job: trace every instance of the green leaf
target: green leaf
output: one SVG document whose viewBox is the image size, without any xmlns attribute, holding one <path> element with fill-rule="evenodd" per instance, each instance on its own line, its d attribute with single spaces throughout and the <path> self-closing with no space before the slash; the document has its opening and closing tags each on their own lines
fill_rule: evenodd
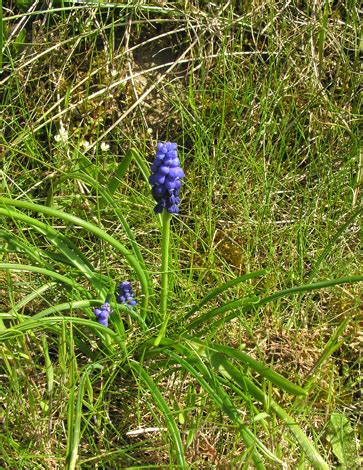
<svg viewBox="0 0 363 470">
<path fill-rule="evenodd" d="M 209 345 L 201 341 L 197 338 L 187 338 L 188 343 L 193 344 L 197 351 L 200 353 L 208 356 L 207 351 L 211 352 L 216 351 L 243 362 L 245 364 L 253 369 L 261 375 L 280 388 L 294 395 L 306 395 L 306 391 L 297 385 L 289 381 L 266 365 L 254 359 L 244 352 L 230 347 L 213 343 Z"/>
<path fill-rule="evenodd" d="M 349 421 L 344 414 L 338 413 L 332 413 L 329 423 L 329 432 L 327 436 L 328 441 L 330 442 L 334 453 L 343 469 L 349 470 L 352 469 L 357 468 L 357 451 L 355 443 L 355 435 Z"/>
<path fill-rule="evenodd" d="M 184 455 L 184 450 L 179 430 L 176 424 L 171 411 L 166 402 L 152 378 L 147 373 L 143 367 L 136 361 L 133 360 L 129 362 L 130 367 L 136 372 L 138 376 L 144 383 L 150 392 L 157 406 L 162 413 L 169 431 L 169 435 L 175 447 L 177 468 L 186 469 L 187 466 Z"/>
<path fill-rule="evenodd" d="M 363 276 L 358 275 L 356 276 L 327 280 L 309 284 L 302 285 L 276 292 L 269 296 L 262 298 L 255 296 L 254 297 L 238 299 L 223 305 L 208 312 L 198 317 L 187 325 L 187 330 L 189 331 L 217 316 L 228 311 L 234 311 L 233 313 L 218 320 L 213 324 L 213 328 L 221 324 L 229 321 L 236 317 L 240 314 L 240 309 L 244 312 L 248 311 L 269 303 L 283 297 L 289 297 L 298 294 L 330 287 L 341 284 L 349 284 L 363 281 Z M 238 308 L 239 311 L 235 312 Z"/>
<path fill-rule="evenodd" d="M 217 296 L 228 289 L 238 284 L 255 278 L 260 277 L 270 272 L 266 270 L 261 270 L 256 272 L 250 273 L 243 275 L 231 280 L 212 290 L 207 296 L 202 299 L 198 305 L 194 307 L 185 315 L 184 319 L 188 319 L 192 315 L 203 307 L 204 305 Z"/>
<path fill-rule="evenodd" d="M 84 263 L 81 263 L 80 257 L 76 251 L 73 257 L 68 246 L 64 244 L 66 237 L 60 238 L 58 233 L 45 224 L 25 215 L 10 209 L 6 206 L 14 206 L 46 214 L 66 221 L 76 226 L 80 226 L 91 233 L 104 240 L 116 249 L 121 254 L 125 257 L 126 261 L 135 272 L 140 282 L 143 292 L 143 309 L 146 316 L 147 310 L 147 306 L 149 298 L 148 281 L 143 269 L 136 257 L 131 253 L 119 242 L 113 237 L 95 225 L 80 218 L 49 207 L 31 203 L 26 201 L 15 200 L 3 197 L 0 197 L 0 204 L 3 204 L 8 208 L 4 209 L 0 208 L 0 213 L 18 219 L 25 221 L 36 227 L 40 227 L 51 241 L 82 270 L 93 283 L 99 282 L 99 277 L 95 278 L 95 274 Z M 108 293 L 99 287 L 99 291 L 106 295 Z"/>
<path fill-rule="evenodd" d="M 22 335 L 29 331 L 42 330 L 47 329 L 58 331 L 58 326 L 70 324 L 82 325 L 91 329 L 102 339 L 103 339 L 106 334 L 117 342 L 120 340 L 119 336 L 109 328 L 102 325 L 95 321 L 78 317 L 71 317 L 61 315 L 63 316 L 57 316 L 41 318 L 27 317 L 25 321 L 0 332 L 0 341 L 5 341 Z M 0 319 L 7 319 L 12 318 L 6 313 L 0 313 Z M 84 306 L 90 305 L 91 301 L 84 301 Z M 98 305 L 103 302 L 97 301 Z"/>
<path fill-rule="evenodd" d="M 42 254 L 39 248 L 29 245 L 22 240 L 14 233 L 3 230 L 0 230 L 0 237 L 6 242 L 2 245 L 1 250 L 3 252 L 11 252 L 22 253 L 28 256 L 28 258 L 42 265 L 46 265 L 42 257 Z"/>
<path fill-rule="evenodd" d="M 349 339 L 349 335 L 342 336 L 347 326 L 352 319 L 349 315 L 340 324 L 335 331 L 331 336 L 319 358 L 316 362 L 313 368 L 310 372 L 309 377 L 304 386 L 304 390 L 307 391 L 312 387 L 316 378 L 316 373 L 333 353 L 346 341 Z"/>
<path fill-rule="evenodd" d="M 107 189 L 103 189 L 97 181 L 93 178 L 88 175 L 80 174 L 76 173 L 72 173 L 67 175 L 66 179 L 72 178 L 81 180 L 83 182 L 92 186 L 97 192 L 101 197 L 103 201 L 112 207 L 127 236 L 132 248 L 133 252 L 135 256 L 138 260 L 144 272 L 147 282 L 150 297 L 152 294 L 152 284 L 148 277 L 148 273 L 146 267 L 145 262 L 135 238 L 134 234 L 126 220 L 112 196 Z"/>
<path fill-rule="evenodd" d="M 33 227 L 45 236 L 58 250 L 62 252 L 71 263 L 74 266 L 87 278 L 89 279 L 96 289 L 101 289 L 98 276 L 97 276 L 89 262 L 73 243 L 66 237 L 48 225 L 34 218 L 28 216 L 22 213 L 9 208 L 10 207 L 2 208 L 0 206 L 0 214 L 7 216 L 15 220 L 19 220 Z M 0 197 L 0 204 L 2 201 Z"/>
<path fill-rule="evenodd" d="M 129 150 L 132 154 L 132 156 L 136 163 L 139 168 L 142 175 L 147 184 L 149 185 L 149 182 L 150 170 L 148 166 L 140 154 L 136 149 L 133 148 Z"/>
<path fill-rule="evenodd" d="M 264 405 L 269 405 L 269 407 L 284 423 L 286 427 L 293 435 L 308 459 L 313 466 L 315 468 L 319 470 L 329 470 L 329 466 L 324 460 L 313 444 L 293 418 L 286 413 L 276 402 L 269 397 L 259 388 L 244 374 L 227 360 L 222 353 L 213 353 L 211 356 L 211 362 L 215 368 L 217 370 L 226 378 L 233 381 L 240 386 L 242 390 L 246 392 Z"/>
<path fill-rule="evenodd" d="M 5 31 L 3 19 L 3 13 L 2 0 L 0 0 L 0 72 L 2 71 L 2 67 L 3 51 L 3 46 L 5 42 Z"/>
<path fill-rule="evenodd" d="M 71 390 L 70 396 L 68 418 L 68 429 L 67 452 L 67 470 L 74 470 L 76 467 L 78 456 L 78 450 L 80 441 L 82 413 L 83 399 L 85 392 L 86 386 L 90 384 L 89 377 L 92 370 L 97 369 L 102 369 L 101 365 L 97 363 L 93 363 L 86 366 L 85 372 L 82 374 L 78 390 L 76 402 L 74 408 L 74 389 Z"/>
<path fill-rule="evenodd" d="M 344 224 L 339 227 L 336 232 L 327 245 L 315 263 L 310 273 L 309 272 L 308 282 L 312 282 L 320 267 L 322 263 L 331 252 L 335 243 L 339 238 L 351 224 L 363 211 L 362 207 L 360 207 L 355 211 L 354 211 Z"/>
<path fill-rule="evenodd" d="M 192 350 L 177 344 L 169 344 L 187 356 L 187 360 L 181 357 L 172 351 L 167 349 L 162 351 L 178 363 L 193 376 L 226 416 L 227 415 L 237 427 L 249 452 L 251 453 L 256 468 L 261 469 L 265 468 L 257 449 L 261 451 L 267 458 L 279 464 L 284 464 L 274 454 L 267 449 L 264 445 L 243 422 L 241 417 L 238 411 L 233 404 L 229 396 L 220 384 L 217 377 L 213 373 L 213 371 L 206 366 L 198 355 Z"/>
<path fill-rule="evenodd" d="M 123 177 L 125 174 L 132 160 L 133 154 L 133 153 L 130 149 L 122 159 L 116 170 L 114 175 L 110 180 L 107 186 L 108 191 L 111 196 L 113 195 L 122 181 Z"/>
<path fill-rule="evenodd" d="M 86 297 L 91 297 L 91 294 L 86 289 L 71 278 L 61 275 L 54 271 L 36 266 L 29 265 L 25 265 L 10 263 L 0 263 L 0 270 L 9 271 L 21 271 L 34 272 L 54 279 L 68 286 L 76 289 L 83 293 Z"/>
<path fill-rule="evenodd" d="M 22 299 L 8 311 L 8 315 L 12 317 L 16 316 L 17 320 L 24 319 L 28 317 L 26 316 L 21 316 L 18 314 L 19 310 L 29 303 L 30 302 L 38 297 L 41 297 L 47 290 L 56 286 L 56 282 L 50 282 L 46 284 L 45 284 L 34 290 L 29 294 Z"/>
<path fill-rule="evenodd" d="M 48 344 L 46 337 L 43 334 L 42 339 L 43 352 L 45 363 L 45 367 L 47 379 L 47 384 L 48 394 L 51 394 L 53 390 L 54 382 L 54 370 L 52 362 L 50 358 Z"/>
</svg>

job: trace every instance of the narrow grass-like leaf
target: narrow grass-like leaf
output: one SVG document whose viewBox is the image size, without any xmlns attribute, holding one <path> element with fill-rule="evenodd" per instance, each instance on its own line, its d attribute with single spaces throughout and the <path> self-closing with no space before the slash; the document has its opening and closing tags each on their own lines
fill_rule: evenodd
<svg viewBox="0 0 363 470">
<path fill-rule="evenodd" d="M 363 281 L 363 276 L 358 276 L 348 277 L 329 280 L 299 286 L 279 291 L 269 296 L 262 298 L 257 297 L 243 298 L 230 302 L 212 310 L 198 317 L 187 325 L 186 329 L 189 331 L 217 316 L 232 310 L 240 309 L 244 312 L 261 306 L 283 297 L 289 297 L 298 294 L 330 287 L 341 284 L 350 284 Z M 217 323 L 218 324 L 229 321 L 239 315 L 239 312 L 235 312 L 223 318 L 213 325 L 213 329 Z"/>
<path fill-rule="evenodd" d="M 95 179 L 90 176 L 85 174 L 75 173 L 71 173 L 66 176 L 59 179 L 59 183 L 63 180 L 68 180 L 72 178 L 77 179 L 92 186 L 97 192 L 101 197 L 103 201 L 113 208 L 114 212 L 116 215 L 127 235 L 133 250 L 134 254 L 137 258 L 142 266 L 146 275 L 147 275 L 145 264 L 144 260 L 134 235 L 130 227 L 115 201 L 114 200 L 111 193 L 107 189 L 103 189 L 99 183 Z"/>
<path fill-rule="evenodd" d="M 132 158 L 134 159 L 136 163 L 139 168 L 142 175 L 147 184 L 149 185 L 149 182 L 150 170 L 148 166 L 144 160 L 141 156 L 138 150 L 134 148 L 133 148 L 128 151 L 132 154 Z"/>
<path fill-rule="evenodd" d="M 186 314 L 184 318 L 186 320 L 192 315 L 203 307 L 207 303 L 223 292 L 232 287 L 240 283 L 263 276 L 269 272 L 268 270 L 261 270 L 256 272 L 250 273 L 240 276 L 225 283 L 214 289 Z"/>
<path fill-rule="evenodd" d="M 217 370 L 228 379 L 233 380 L 245 391 L 246 391 L 256 399 L 265 405 L 268 404 L 271 410 L 279 416 L 289 430 L 294 436 L 299 445 L 306 455 L 313 467 L 319 470 L 329 470 L 329 466 L 324 460 L 313 444 L 292 417 L 289 416 L 279 405 L 266 395 L 245 375 L 228 361 L 222 353 L 212 353 L 211 358 L 211 362 L 215 368 Z"/>
<path fill-rule="evenodd" d="M 91 300 L 83 300 L 67 302 L 60 304 L 53 305 L 50 307 L 39 312 L 32 316 L 33 319 L 39 319 L 49 315 L 58 313 L 64 311 L 93 307 L 101 305 L 103 301 L 99 299 L 93 299 Z"/>
<path fill-rule="evenodd" d="M 22 299 L 8 311 L 8 314 L 12 316 L 17 316 L 17 317 L 17 319 L 24 318 L 26 318 L 22 316 L 18 316 L 17 315 L 20 309 L 36 298 L 40 297 L 49 289 L 56 286 L 58 284 L 55 282 L 50 282 L 45 284 L 34 290 L 29 294 Z"/>
<path fill-rule="evenodd" d="M 42 338 L 43 353 L 44 357 L 45 367 L 47 379 L 47 390 L 49 395 L 52 393 L 54 384 L 54 370 L 52 362 L 50 358 L 48 344 L 46 336 L 43 335 Z"/>
<path fill-rule="evenodd" d="M 68 354 L 71 356 L 69 361 L 68 372 L 68 384 L 69 388 L 68 395 L 67 426 L 67 440 L 66 463 L 66 469 L 69 470 L 69 465 L 71 458 L 72 450 L 72 446 L 74 426 L 75 402 L 75 393 L 77 377 L 77 363 L 75 355 L 73 339 L 73 331 L 72 324 L 69 332 L 68 332 L 66 345 L 68 346 Z"/>
<path fill-rule="evenodd" d="M 40 264 L 45 265 L 44 259 L 42 258 L 41 253 L 39 249 L 33 246 L 29 245 L 25 243 L 15 234 L 4 230 L 0 230 L 0 238 L 5 241 L 5 245 L 2 246 L 1 249 L 2 252 L 13 252 L 25 254 L 30 259 Z"/>
<path fill-rule="evenodd" d="M 321 254 L 318 258 L 309 274 L 308 279 L 309 283 L 313 281 L 322 263 L 331 252 L 334 245 L 339 238 L 345 231 L 354 221 L 359 216 L 362 214 L 363 208 L 359 207 L 356 211 L 354 211 L 344 224 L 339 227 L 334 235 L 330 240 Z"/>
<path fill-rule="evenodd" d="M 106 334 L 116 341 L 119 341 L 119 336 L 109 328 L 102 325 L 95 321 L 78 317 L 60 316 L 54 316 L 52 317 L 38 318 L 28 317 L 25 321 L 14 326 L 10 327 L 3 331 L 0 331 L 0 341 L 4 341 L 19 336 L 21 336 L 28 331 L 43 330 L 48 329 L 53 329 L 59 325 L 75 324 L 84 326 L 89 328 L 92 330 L 102 338 Z M 0 318 L 5 319 L 9 319 L 9 315 L 6 313 L 0 313 Z"/>
<path fill-rule="evenodd" d="M 324 348 L 324 349 L 319 358 L 316 362 L 313 368 L 310 372 L 309 377 L 304 386 L 304 390 L 307 391 L 310 389 L 314 382 L 315 374 L 321 367 L 325 362 L 344 342 L 348 341 L 349 335 L 348 337 L 344 337 L 340 340 L 341 337 L 347 326 L 352 319 L 349 315 L 348 317 L 343 320 L 332 335 Z"/>
<path fill-rule="evenodd" d="M 70 302 L 54 305 L 35 314 L 32 318 L 42 318 L 52 314 L 70 310 L 75 309 L 86 309 L 92 306 L 93 307 L 101 305 L 104 301 L 97 299 L 90 300 L 82 300 Z M 147 327 L 143 319 L 133 310 L 126 306 L 111 303 L 111 307 L 117 309 L 122 312 L 128 315 L 135 320 L 143 330 L 145 332 L 147 331 Z"/>
<path fill-rule="evenodd" d="M 13 210 L 8 207 L 4 208 L 0 208 L 0 214 L 4 215 L 16 220 L 19 220 L 35 228 L 51 242 L 69 260 L 71 264 L 77 268 L 85 277 L 89 279 L 96 289 L 101 290 L 99 279 L 88 261 L 73 243 L 66 237 L 48 225 L 34 218 L 28 216 L 20 212 Z"/>
<path fill-rule="evenodd" d="M 3 19 L 3 11 L 2 0 L 0 0 L 0 72 L 2 72 L 3 52 L 3 45 L 5 42 L 5 29 Z"/>
<path fill-rule="evenodd" d="M 15 272 L 25 271 L 37 273 L 54 279 L 68 286 L 76 289 L 81 292 L 87 297 L 91 297 L 91 293 L 84 288 L 84 287 L 79 284 L 72 278 L 59 274 L 55 271 L 51 271 L 48 269 L 42 268 L 37 266 L 16 264 L 12 263 L 0 263 L 0 270 Z"/>
<path fill-rule="evenodd" d="M 82 412 L 83 399 L 86 385 L 89 380 L 89 375 L 92 369 L 102 369 L 102 365 L 94 363 L 87 366 L 81 377 L 76 400 L 75 409 L 69 412 L 69 419 L 73 419 L 68 427 L 67 457 L 67 470 L 74 470 L 76 467 L 78 456 L 78 451 L 80 439 Z M 74 406 L 74 398 L 69 401 L 69 406 Z M 74 392 L 70 394 L 74 397 Z"/>
<path fill-rule="evenodd" d="M 110 195 L 112 196 L 115 192 L 122 181 L 123 178 L 132 160 L 133 154 L 134 153 L 130 150 L 129 150 L 122 159 L 120 164 L 118 166 L 114 174 L 111 178 L 107 186 L 107 189 Z"/>
<path fill-rule="evenodd" d="M 240 431 L 246 445 L 250 450 L 255 446 L 269 459 L 283 466 L 283 462 L 279 459 L 270 451 L 263 444 L 243 422 L 238 411 L 234 406 L 229 396 L 224 390 L 220 383 L 211 366 L 208 367 L 203 361 L 199 351 L 192 345 L 164 337 L 160 344 L 167 346 L 167 350 L 163 349 L 163 353 L 167 354 L 182 365 L 186 369 L 193 374 L 215 402 L 220 406 L 222 411 L 231 419 Z M 186 360 L 179 356 L 177 356 L 168 348 L 172 348 L 180 354 L 186 356 Z M 145 350 L 145 357 L 149 355 L 153 355 L 157 351 Z M 255 463 L 258 462 L 263 465 L 257 453 Z M 195 375 L 195 368 L 192 366 L 196 366 L 199 372 Z M 152 338 L 149 343 L 152 344 Z M 203 381 L 199 381 L 202 377 Z M 204 359 L 209 359 L 204 356 Z"/>
<path fill-rule="evenodd" d="M 186 348 L 182 348 L 188 359 L 185 359 L 168 349 L 162 351 L 172 358 L 193 376 L 221 410 L 225 414 L 229 417 L 239 430 L 247 448 L 252 453 L 252 457 L 257 468 L 264 469 L 265 467 L 259 455 L 256 451 L 257 447 L 268 459 L 280 464 L 284 464 L 276 456 L 267 449 L 264 445 L 243 422 L 237 410 L 234 406 L 228 394 L 223 389 L 219 383 L 218 378 L 211 373 L 195 352 Z M 177 345 L 175 349 L 179 349 Z M 191 362 L 190 358 L 194 359 Z M 193 367 L 195 364 L 197 368 Z"/>
<path fill-rule="evenodd" d="M 37 212 L 43 213 L 67 221 L 76 226 L 78 225 L 102 239 L 111 245 L 123 255 L 128 263 L 135 271 L 140 282 L 144 296 L 142 301 L 145 315 L 149 296 L 147 279 L 144 272 L 137 259 L 119 242 L 113 237 L 98 227 L 91 223 L 77 217 L 52 208 L 35 204 L 25 201 L 13 200 L 8 198 L 0 197 L 0 203 L 9 206 L 13 206 L 31 210 Z M 28 216 L 23 215 L 9 209 L 7 209 L 2 212 L 6 214 L 7 211 L 11 212 L 11 216 L 21 219 Z"/>
<path fill-rule="evenodd" d="M 197 349 L 201 353 L 208 356 L 208 352 L 215 351 L 222 353 L 229 357 L 239 360 L 253 369 L 278 387 L 294 395 L 306 395 L 307 392 L 302 388 L 286 379 L 278 373 L 274 372 L 271 368 L 260 362 L 254 359 L 244 352 L 227 346 L 211 343 L 213 344 L 206 344 L 197 338 L 188 338 L 187 342 Z"/>
<path fill-rule="evenodd" d="M 144 383 L 151 394 L 157 406 L 162 413 L 169 431 L 169 435 L 175 447 L 176 461 L 178 468 L 184 469 L 188 468 L 184 456 L 184 450 L 179 430 L 176 424 L 171 411 L 166 402 L 152 378 L 147 373 L 143 367 L 137 362 L 132 359 L 129 363 L 130 367 L 135 371 L 138 376 Z"/>
<path fill-rule="evenodd" d="M 249 297 L 233 301 L 211 310 L 199 316 L 193 320 L 186 326 L 186 330 L 189 331 L 194 329 L 210 320 L 219 315 L 228 311 L 237 309 L 237 308 L 241 309 L 245 308 L 250 309 L 259 305 L 261 300 L 258 296 Z"/>
</svg>

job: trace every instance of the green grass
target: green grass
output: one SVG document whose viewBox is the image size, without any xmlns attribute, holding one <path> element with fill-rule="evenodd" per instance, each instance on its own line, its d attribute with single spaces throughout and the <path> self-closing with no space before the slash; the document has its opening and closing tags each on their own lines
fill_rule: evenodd
<svg viewBox="0 0 363 470">
<path fill-rule="evenodd" d="M 0 286 L 1 414 L 0 465 L 6 468 L 224 468 L 322 468 L 333 467 L 358 468 L 359 328 L 359 244 L 361 161 L 359 135 L 359 23 L 355 2 L 321 3 L 175 1 L 171 2 L 53 2 L 49 9 L 35 2 L 12 0 L 3 6 L 0 151 Z M 147 177 L 157 140 L 177 141 L 185 174 L 180 215 L 171 219 L 169 294 L 167 314 L 159 308 L 162 267 L 161 219 L 155 215 Z M 113 320 L 108 331 L 95 322 L 92 311 L 120 281 L 131 280 L 140 304 L 134 313 L 114 304 Z M 169 319 L 164 334 L 156 341 L 164 318 Z"/>
</svg>

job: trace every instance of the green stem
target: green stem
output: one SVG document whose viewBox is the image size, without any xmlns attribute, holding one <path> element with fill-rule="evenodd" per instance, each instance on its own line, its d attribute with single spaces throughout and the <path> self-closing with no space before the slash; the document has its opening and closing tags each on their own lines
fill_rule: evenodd
<svg viewBox="0 0 363 470">
<path fill-rule="evenodd" d="M 154 343 L 156 347 L 164 337 L 168 321 L 167 311 L 168 295 L 168 285 L 169 263 L 169 256 L 170 234 L 170 225 L 171 215 L 164 209 L 162 216 L 162 257 L 161 280 L 161 293 L 160 310 L 161 318 L 163 323 L 158 336 Z"/>
</svg>

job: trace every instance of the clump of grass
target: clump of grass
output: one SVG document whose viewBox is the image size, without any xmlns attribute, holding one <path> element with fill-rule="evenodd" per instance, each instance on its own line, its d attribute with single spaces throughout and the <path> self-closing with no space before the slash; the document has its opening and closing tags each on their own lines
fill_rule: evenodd
<svg viewBox="0 0 363 470">
<path fill-rule="evenodd" d="M 360 160 L 357 127 L 358 17 L 353 4 L 301 6 L 247 2 L 242 10 L 239 4 L 201 6 L 196 2 L 141 4 L 56 5 L 39 12 L 36 4 L 13 2 L 4 11 L 1 166 L 2 274 L 2 340 L 4 413 L 3 465 L 45 468 L 60 465 L 178 465 L 198 468 L 228 463 L 237 466 L 285 464 L 292 468 L 308 461 L 317 467 L 355 462 L 354 448 L 345 463 L 334 442 L 335 422 L 356 424 L 358 289 L 347 283 L 305 294 L 301 286 L 334 279 L 350 280 L 359 271 L 358 240 Z M 179 141 L 186 177 L 179 220 L 172 220 L 170 250 L 173 255 L 168 290 L 170 318 L 163 331 L 158 303 L 161 250 L 160 221 L 153 215 L 147 180 L 149 157 L 157 139 Z M 92 311 L 112 291 L 114 282 L 128 278 L 136 286 L 141 305 L 135 312 L 118 305 L 109 330 L 96 323 Z M 263 373 L 271 367 L 289 380 L 290 393 L 298 383 L 309 395 L 294 399 Z M 219 292 L 196 310 L 198 303 L 215 288 Z M 285 290 L 287 295 L 264 301 L 272 293 Z M 267 269 L 266 274 L 243 279 L 243 275 Z M 268 369 L 258 370 L 254 361 Z"/>
</svg>

